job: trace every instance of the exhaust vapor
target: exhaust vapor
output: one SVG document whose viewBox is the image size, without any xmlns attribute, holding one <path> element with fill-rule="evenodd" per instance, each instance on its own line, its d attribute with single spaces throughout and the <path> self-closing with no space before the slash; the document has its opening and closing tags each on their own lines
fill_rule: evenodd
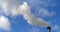
<svg viewBox="0 0 60 32">
<path fill-rule="evenodd" d="M 43 27 L 47 27 L 48 25 L 48 23 L 41 18 L 37 18 L 34 14 L 31 13 L 29 5 L 28 6 L 27 2 L 23 2 L 23 4 L 21 6 L 18 2 L 17 4 L 18 0 L 15 1 L 15 0 L 13 1 L 15 2 L 10 3 L 12 2 L 9 2 L 10 1 L 12 1 L 10 0 L 8 2 L 5 1 L 6 2 L 3 2 L 2 8 L 5 10 L 3 11 L 5 15 L 10 15 L 15 16 L 19 14 L 23 16 L 26 21 L 27 19 L 27 23 L 31 24 L 32 25 L 38 26 L 41 27 L 39 26 Z"/>
<path fill-rule="evenodd" d="M 36 16 L 31 13 L 29 5 L 25 2 L 24 1 L 23 6 L 22 4 L 18 10 L 18 11 L 22 16 L 23 14 L 23 16 L 25 19 L 25 21 L 26 19 L 29 24 L 37 26 L 46 27 L 48 26 L 48 23 L 46 22 L 41 18 L 34 17 Z"/>
</svg>

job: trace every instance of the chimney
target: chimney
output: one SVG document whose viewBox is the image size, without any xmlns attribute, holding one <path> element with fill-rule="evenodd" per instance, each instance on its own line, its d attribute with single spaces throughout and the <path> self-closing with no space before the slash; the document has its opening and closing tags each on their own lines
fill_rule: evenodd
<svg viewBox="0 0 60 32">
<path fill-rule="evenodd" d="M 47 28 L 48 32 L 51 32 L 51 27 L 49 25 Z"/>
</svg>

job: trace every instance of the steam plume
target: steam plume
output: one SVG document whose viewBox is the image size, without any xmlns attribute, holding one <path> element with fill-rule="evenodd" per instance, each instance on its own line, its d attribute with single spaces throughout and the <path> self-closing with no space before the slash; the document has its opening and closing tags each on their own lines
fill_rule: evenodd
<svg viewBox="0 0 60 32">
<path fill-rule="evenodd" d="M 32 14 L 28 5 L 25 1 L 23 4 L 23 6 L 22 4 L 18 10 L 19 13 L 20 11 L 21 16 L 22 14 L 25 19 L 25 21 L 26 19 L 28 23 L 32 25 L 40 26 L 43 27 L 47 27 L 48 25 L 49 24 L 42 19 L 43 18 L 38 18 L 36 17 Z"/>
<path fill-rule="evenodd" d="M 17 0 L 16 1 L 14 1 L 14 5 L 13 4 L 11 4 L 11 2 L 9 2 L 10 0 L 8 2 L 5 2 L 3 3 L 3 6 L 2 6 L 4 10 L 4 13 L 5 15 L 12 15 L 12 16 L 15 16 L 19 14 L 21 14 L 24 17 L 25 20 L 27 20 L 27 23 L 31 24 L 31 25 L 35 25 L 35 26 L 47 27 L 48 26 L 48 23 L 46 22 L 42 18 L 38 18 L 36 17 L 31 13 L 29 5 L 25 2 L 21 5 L 19 3 L 17 3 L 18 2 Z M 7 7 L 9 7 L 9 9 Z M 13 8 L 10 8 L 13 7 Z M 6 5 L 4 6 L 4 5 Z M 10 5 L 10 7 L 9 6 Z M 12 3 L 13 3 L 13 2 Z"/>
</svg>

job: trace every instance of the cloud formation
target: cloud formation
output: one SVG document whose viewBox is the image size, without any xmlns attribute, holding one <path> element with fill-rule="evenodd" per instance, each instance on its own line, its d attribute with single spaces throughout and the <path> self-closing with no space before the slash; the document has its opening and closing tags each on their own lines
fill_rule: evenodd
<svg viewBox="0 0 60 32">
<path fill-rule="evenodd" d="M 59 26 L 58 25 L 54 25 L 52 28 L 54 31 L 59 32 Z"/>
<path fill-rule="evenodd" d="M 55 15 L 55 12 L 51 11 L 50 13 L 47 9 L 44 8 L 40 8 L 40 10 L 36 12 L 37 17 L 38 16 L 45 17 L 51 17 Z"/>
<path fill-rule="evenodd" d="M 16 10 L 19 4 L 18 2 L 20 1 L 16 0 L 1 0 L 1 6 L 3 10 L 3 13 L 7 16 L 12 14 L 12 8 L 13 10 L 16 6 Z"/>
<path fill-rule="evenodd" d="M 0 29 L 5 30 L 10 30 L 10 23 L 8 19 L 4 16 L 0 16 Z"/>
<path fill-rule="evenodd" d="M 37 10 L 41 8 L 46 8 L 51 7 L 55 7 L 56 4 L 54 0 L 26 0 L 30 5 L 32 8 L 37 8 L 34 10 L 38 9 Z"/>
<path fill-rule="evenodd" d="M 27 1 L 29 4 L 31 8 L 34 12 L 34 13 L 36 16 L 45 17 L 51 17 L 55 15 L 55 12 L 51 10 L 53 10 L 52 7 L 53 9 L 56 5 L 55 1 L 53 0 L 27 0 Z M 52 12 L 49 12 L 49 8 L 51 11 Z M 50 9 L 50 7 L 51 7 L 51 8 Z"/>
<path fill-rule="evenodd" d="M 53 27 L 51 28 L 54 30 L 58 30 L 60 28 L 56 25 Z"/>
</svg>

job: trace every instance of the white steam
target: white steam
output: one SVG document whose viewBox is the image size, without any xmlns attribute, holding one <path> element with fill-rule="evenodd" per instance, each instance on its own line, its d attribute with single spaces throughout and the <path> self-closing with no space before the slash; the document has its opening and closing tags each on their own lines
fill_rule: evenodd
<svg viewBox="0 0 60 32">
<path fill-rule="evenodd" d="M 43 18 L 38 18 L 36 17 L 32 14 L 28 5 L 25 1 L 23 4 L 23 5 L 20 6 L 20 9 L 19 7 L 17 11 L 22 15 L 24 15 L 22 16 L 26 19 L 24 20 L 27 20 L 28 23 L 32 25 L 44 27 L 47 27 L 48 25 L 49 24 L 42 19 Z"/>
<path fill-rule="evenodd" d="M 8 1 L 6 0 L 5 2 L 4 1 L 2 7 L 5 10 L 3 11 L 5 15 L 12 15 L 12 16 L 16 16 L 16 15 L 21 14 L 24 17 L 25 20 L 27 20 L 28 23 L 32 25 L 39 26 L 40 27 L 41 26 L 41 27 L 47 27 L 48 26 L 48 23 L 43 20 L 42 18 L 38 18 L 36 17 L 31 13 L 29 5 L 25 1 L 21 6 L 19 3 L 17 3 L 18 2 L 18 0 L 15 1 L 13 3 L 12 0 L 11 1 L 9 0 Z M 7 2 L 6 1 L 7 1 Z M 12 2 L 12 3 L 11 2 Z"/>
</svg>

